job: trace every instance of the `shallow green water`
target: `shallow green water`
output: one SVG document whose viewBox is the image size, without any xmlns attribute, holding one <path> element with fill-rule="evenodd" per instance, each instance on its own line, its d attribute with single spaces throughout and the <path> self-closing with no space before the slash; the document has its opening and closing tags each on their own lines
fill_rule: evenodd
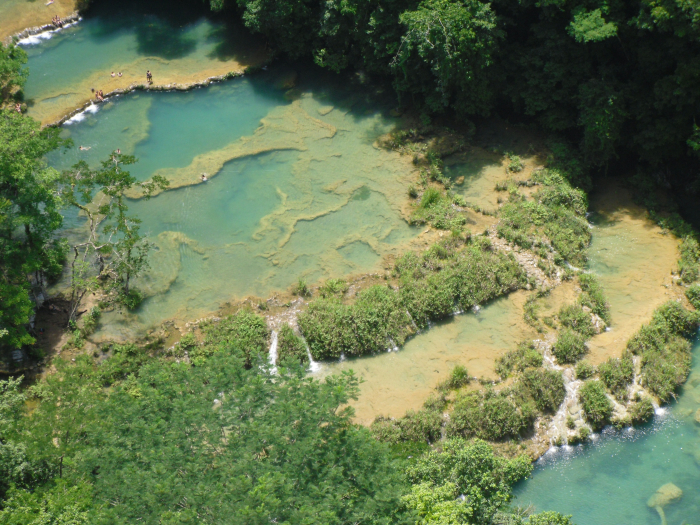
<svg viewBox="0 0 700 525">
<path fill-rule="evenodd" d="M 215 310 L 224 302 L 252 294 L 264 297 L 276 290 L 285 290 L 301 276 L 311 282 L 325 278 L 370 271 L 380 263 L 383 255 L 397 250 L 418 233 L 401 218 L 410 161 L 372 146 L 375 139 L 395 125 L 382 111 L 388 107 L 352 81 L 322 75 L 315 69 L 300 68 L 297 88 L 292 92 L 274 87 L 298 74 L 288 67 L 280 67 L 250 78 L 243 78 L 189 92 L 141 93 L 114 98 L 95 113 L 86 112 L 64 126 L 64 134 L 75 141 L 74 149 L 50 157 L 51 164 L 64 169 L 82 158 L 94 165 L 117 148 L 140 159 L 130 172 L 143 181 L 157 171 L 184 187 L 167 191 L 148 201 L 131 201 L 130 210 L 143 220 L 142 230 L 158 245 L 151 257 L 151 272 L 137 284 L 151 296 L 134 316 L 106 316 L 107 336 L 127 336 L 171 318 L 192 319 Z M 202 170 L 211 178 L 207 183 L 198 182 Z M 80 152 L 78 146 L 91 148 Z"/>
</svg>

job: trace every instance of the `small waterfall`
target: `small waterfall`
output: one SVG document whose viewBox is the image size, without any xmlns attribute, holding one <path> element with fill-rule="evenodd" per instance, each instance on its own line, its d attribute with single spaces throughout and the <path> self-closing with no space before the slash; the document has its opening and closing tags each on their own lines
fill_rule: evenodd
<svg viewBox="0 0 700 525">
<path fill-rule="evenodd" d="M 273 331 L 271 335 L 271 344 L 269 350 L 269 361 L 272 366 L 271 370 L 273 374 L 277 372 L 276 361 L 277 363 L 278 353 L 277 349 L 278 347 L 278 331 Z"/>
<path fill-rule="evenodd" d="M 304 339 L 304 342 L 308 357 L 309 361 L 309 366 L 308 370 L 313 373 L 317 372 L 321 370 L 321 366 L 319 362 L 314 361 L 310 351 L 310 349 L 308 345 Z"/>
</svg>

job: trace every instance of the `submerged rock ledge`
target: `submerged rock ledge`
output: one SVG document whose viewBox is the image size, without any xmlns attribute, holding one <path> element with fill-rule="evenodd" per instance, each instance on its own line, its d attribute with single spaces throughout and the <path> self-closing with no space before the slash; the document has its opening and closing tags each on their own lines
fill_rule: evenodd
<svg viewBox="0 0 700 525">
<path fill-rule="evenodd" d="M 65 27 L 57 27 L 52 23 L 42 25 L 28 28 L 27 28 L 6 38 L 4 43 L 15 42 L 32 36 L 55 31 L 59 31 Z M 74 11 L 73 13 L 61 19 L 64 24 L 73 24 L 83 19 L 78 11 Z"/>
<path fill-rule="evenodd" d="M 258 66 L 248 66 L 241 70 L 230 71 L 221 75 L 212 76 L 200 81 L 181 84 L 176 83 L 149 85 L 141 83 L 131 85 L 126 88 L 119 88 L 104 94 L 104 101 L 107 102 L 109 98 L 121 95 L 125 95 L 137 91 L 155 91 L 159 92 L 178 91 L 188 91 L 209 86 L 214 83 L 241 77 L 261 68 Z M 74 109 L 56 121 L 46 124 L 46 127 L 56 127 L 60 126 L 75 116 L 81 113 L 91 106 L 103 103 L 96 103 L 91 99 L 80 106 Z"/>
</svg>

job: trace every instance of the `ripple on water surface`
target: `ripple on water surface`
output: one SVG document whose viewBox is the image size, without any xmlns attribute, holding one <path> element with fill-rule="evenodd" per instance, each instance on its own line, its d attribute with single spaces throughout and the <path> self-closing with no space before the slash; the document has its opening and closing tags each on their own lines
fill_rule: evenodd
<svg viewBox="0 0 700 525">
<path fill-rule="evenodd" d="M 148 275 L 138 284 L 152 296 L 134 316 L 107 316 L 109 335 L 128 335 L 173 317 L 190 320 L 214 310 L 225 301 L 252 294 L 262 296 L 287 288 L 302 275 L 310 281 L 374 270 L 386 254 L 400 252 L 419 232 L 408 226 L 402 215 L 406 188 L 413 169 L 409 158 L 374 147 L 374 139 L 393 128 L 395 121 L 383 115 L 382 106 L 356 86 L 338 87 L 330 76 L 313 85 L 303 83 L 304 75 L 318 77 L 317 70 L 302 73 L 302 80 L 292 94 L 276 87 L 283 80 L 295 77 L 296 72 L 287 68 L 186 93 L 146 93 L 121 97 L 64 129 L 76 144 L 69 152 L 52 155 L 50 162 L 64 168 L 83 158 L 93 165 L 117 148 L 140 159 L 130 170 L 141 181 L 157 172 L 171 180 L 173 187 L 148 201 L 131 201 L 130 209 L 143 220 L 142 228 L 156 244 Z M 202 171 L 210 176 L 207 183 L 199 181 Z M 80 152 L 79 144 L 92 149 Z"/>
</svg>

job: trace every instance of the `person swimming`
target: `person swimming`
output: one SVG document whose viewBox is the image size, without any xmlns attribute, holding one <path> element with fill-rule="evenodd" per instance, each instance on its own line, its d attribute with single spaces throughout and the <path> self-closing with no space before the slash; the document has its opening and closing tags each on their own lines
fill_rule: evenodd
<svg viewBox="0 0 700 525">
<path fill-rule="evenodd" d="M 86 147 L 81 145 L 79 148 L 80 151 L 87 151 L 91 149 L 91 147 Z"/>
</svg>

